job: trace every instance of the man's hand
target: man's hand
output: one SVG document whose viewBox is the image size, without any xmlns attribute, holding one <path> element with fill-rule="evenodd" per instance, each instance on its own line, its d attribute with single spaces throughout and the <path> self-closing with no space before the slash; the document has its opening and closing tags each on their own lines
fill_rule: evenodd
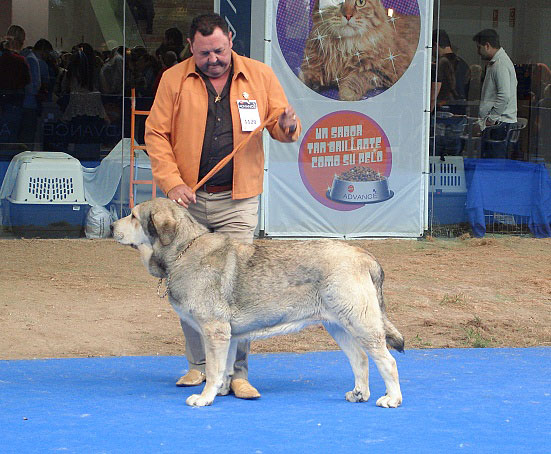
<svg viewBox="0 0 551 454">
<path fill-rule="evenodd" d="M 280 116 L 278 120 L 278 123 L 282 130 L 285 131 L 288 129 L 291 134 L 296 130 L 297 124 L 296 113 L 293 107 L 290 104 Z"/>
<path fill-rule="evenodd" d="M 195 194 L 190 187 L 185 184 L 180 184 L 171 189 L 167 194 L 167 197 L 173 201 L 186 208 L 188 207 L 190 203 L 196 203 L 196 198 Z"/>
</svg>

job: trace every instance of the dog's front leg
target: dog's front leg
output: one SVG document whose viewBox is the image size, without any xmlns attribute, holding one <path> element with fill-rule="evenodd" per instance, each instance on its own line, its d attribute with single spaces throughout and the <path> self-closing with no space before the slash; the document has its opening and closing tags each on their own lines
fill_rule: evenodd
<svg viewBox="0 0 551 454">
<path fill-rule="evenodd" d="M 230 393 L 231 380 L 234 373 L 234 368 L 236 357 L 238 343 L 238 339 L 232 337 L 231 340 L 226 362 L 226 365 L 223 378 L 223 384 L 221 388 L 217 395 L 224 396 Z"/>
<path fill-rule="evenodd" d="M 201 394 L 195 394 L 188 397 L 186 403 L 191 406 L 204 406 L 211 405 L 215 397 L 223 387 L 227 359 L 230 346 L 231 332 L 231 327 L 229 323 L 218 321 L 208 321 L 202 327 L 203 340 L 205 345 L 206 367 L 206 384 Z"/>
</svg>

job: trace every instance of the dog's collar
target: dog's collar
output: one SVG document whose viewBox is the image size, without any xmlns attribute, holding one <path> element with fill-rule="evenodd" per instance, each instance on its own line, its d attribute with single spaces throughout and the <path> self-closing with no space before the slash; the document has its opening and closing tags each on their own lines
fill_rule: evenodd
<svg viewBox="0 0 551 454">
<path fill-rule="evenodd" d="M 186 246 L 179 254 L 176 259 L 176 261 L 180 260 L 181 258 L 187 251 L 193 243 L 194 242 L 196 238 L 195 238 L 191 240 Z"/>
<path fill-rule="evenodd" d="M 169 291 L 170 277 L 170 273 L 167 272 L 166 282 L 165 287 L 165 291 L 161 295 L 161 290 L 163 278 L 160 278 L 158 284 L 157 290 L 157 294 L 159 298 L 165 298 L 167 295 Z M 186 246 L 178 255 L 176 259 L 176 261 L 180 260 L 182 256 L 186 253 L 195 240 L 195 238 L 189 242 Z"/>
</svg>

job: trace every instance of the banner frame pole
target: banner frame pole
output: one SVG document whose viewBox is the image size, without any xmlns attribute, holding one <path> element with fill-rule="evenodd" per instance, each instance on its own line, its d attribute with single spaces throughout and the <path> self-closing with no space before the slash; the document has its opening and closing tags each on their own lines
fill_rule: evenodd
<svg viewBox="0 0 551 454">
<path fill-rule="evenodd" d="M 425 130 L 423 143 L 424 147 L 423 162 L 423 203 L 421 204 L 423 211 L 422 215 L 423 223 L 423 231 L 429 230 L 429 181 L 430 175 L 429 150 L 430 132 L 431 110 L 430 102 L 431 94 L 431 86 L 432 76 L 431 71 L 432 49 L 432 36 L 434 5 L 434 0 L 427 0 L 427 6 L 424 8 L 428 16 L 425 22 L 427 26 L 425 36 L 425 75 L 425 88 L 426 92 L 425 101 L 425 106 L 423 120 Z"/>
<path fill-rule="evenodd" d="M 270 141 L 268 133 L 264 130 L 263 135 L 264 163 L 264 185 L 262 194 L 260 195 L 259 212 L 259 224 L 258 231 L 261 238 L 265 236 L 266 219 L 268 215 L 267 202 L 267 196 L 269 188 L 268 178 L 269 164 Z M 264 17 L 264 53 L 263 60 L 267 65 L 271 66 L 272 48 L 272 30 L 273 20 L 272 16 L 273 12 L 273 0 L 265 0 Z"/>
</svg>

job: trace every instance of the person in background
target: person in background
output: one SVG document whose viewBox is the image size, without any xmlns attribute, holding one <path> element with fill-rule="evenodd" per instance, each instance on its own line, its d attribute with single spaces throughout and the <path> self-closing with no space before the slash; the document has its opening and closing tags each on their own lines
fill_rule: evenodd
<svg viewBox="0 0 551 454">
<path fill-rule="evenodd" d="M 7 32 L 7 36 L 12 37 L 12 41 L 13 50 L 24 57 L 29 68 L 30 74 L 30 82 L 25 86 L 23 102 L 21 123 L 18 136 L 18 141 L 27 144 L 28 148 L 33 148 L 37 123 L 39 104 L 37 96 L 41 85 L 40 70 L 39 63 L 36 55 L 32 52 L 32 48 L 23 48 L 26 37 L 25 31 L 21 26 L 15 25 L 11 25 Z"/>
<path fill-rule="evenodd" d="M 123 56 L 125 52 L 125 48 L 123 46 L 119 46 L 112 49 L 109 57 L 100 70 L 99 80 L 100 86 L 100 90 L 103 94 L 112 95 L 121 95 L 123 87 L 123 66 L 124 68 Z"/>
<path fill-rule="evenodd" d="M 136 23 L 143 20 L 146 24 L 146 34 L 153 34 L 153 26 L 155 14 L 154 1 L 152 0 L 127 0 L 127 4 L 135 19 Z"/>
<path fill-rule="evenodd" d="M 206 14 L 194 18 L 190 27 L 189 42 L 193 56 L 165 71 L 160 82 L 151 112 L 147 119 L 145 139 L 155 181 L 174 203 L 186 207 L 195 219 L 213 231 L 227 234 L 237 240 L 252 244 L 258 217 L 258 197 L 263 188 L 264 158 L 261 133 L 257 135 L 223 168 L 194 193 L 191 188 L 251 133 L 250 120 L 260 123 L 281 110 L 281 114 L 265 126 L 273 138 L 283 142 L 295 142 L 301 131 L 300 123 L 272 69 L 263 63 L 239 55 L 232 51 L 232 35 L 225 20 L 219 14 Z M 205 352 L 201 335 L 190 325 L 182 320 L 189 370 L 177 383 L 178 387 L 200 385 L 205 379 Z M 248 382 L 248 360 L 249 342 L 239 342 L 231 388 L 237 398 L 258 398 L 261 394 Z"/>
<path fill-rule="evenodd" d="M 51 140 L 64 141 L 69 144 L 75 144 L 75 149 L 81 159 L 87 153 L 95 156 L 103 139 L 103 132 L 109 121 L 99 90 L 99 67 L 95 52 L 89 43 L 81 43 L 73 47 L 69 59 L 67 69 L 61 84 L 61 91 L 62 95 L 57 101 L 63 111 L 61 119 L 67 126 L 65 134 Z M 64 130 L 55 129 L 60 132 Z"/>
<path fill-rule="evenodd" d="M 59 104 L 59 99 L 65 95 L 64 88 L 65 82 L 67 75 L 67 70 L 72 53 L 65 51 L 60 51 L 58 61 L 59 61 L 58 70 L 58 74 L 55 82 L 54 91 L 54 96 Z"/>
<path fill-rule="evenodd" d="M 441 73 L 437 71 L 437 67 L 434 61 L 431 65 L 431 76 L 430 99 L 430 110 L 431 114 L 434 113 L 437 103 L 437 99 L 441 89 L 442 85 L 442 78 Z"/>
<path fill-rule="evenodd" d="M 467 63 L 452 50 L 452 45 L 446 30 L 434 30 L 432 38 L 433 49 L 437 48 L 438 58 L 438 74 L 441 76 L 442 84 L 438 97 L 437 102 L 439 106 L 447 105 L 449 109 L 453 114 L 462 115 L 466 115 L 466 103 L 468 95 L 470 76 L 470 69 Z"/>
<path fill-rule="evenodd" d="M 156 55 L 160 56 L 165 54 L 167 51 L 171 51 L 175 52 L 178 57 L 178 63 L 190 57 L 189 50 L 189 45 L 184 45 L 184 41 L 182 32 L 176 27 L 173 27 L 165 30 L 164 35 L 163 42 L 156 51 Z"/>
<path fill-rule="evenodd" d="M 467 111 L 467 115 L 470 117 L 478 117 L 481 89 L 483 79 L 483 75 L 482 66 L 478 64 L 472 64 L 469 66 L 470 70 L 470 78 L 469 89 L 467 99 L 468 108 Z"/>
<path fill-rule="evenodd" d="M 40 69 L 41 81 L 41 85 L 39 93 L 39 96 L 42 101 L 52 101 L 53 94 L 56 80 L 59 72 L 58 67 L 56 54 L 50 42 L 45 39 L 39 39 L 33 47 L 33 51 L 38 59 Z"/>
<path fill-rule="evenodd" d="M 160 81 L 164 72 L 171 67 L 178 63 L 178 57 L 174 51 L 168 51 L 158 57 L 160 61 L 162 66 L 160 71 L 159 71 L 153 87 L 153 95 L 155 95 L 157 91 Z"/>
<path fill-rule="evenodd" d="M 500 44 L 499 37 L 496 31 L 492 29 L 485 29 L 476 34 L 472 39 L 476 44 L 478 53 L 483 61 L 487 62 L 486 74 L 482 85 L 481 98 L 479 110 L 479 124 L 482 131 L 481 144 L 481 156 L 488 158 L 507 158 L 507 144 L 504 140 L 509 130 L 517 121 L 517 81 L 515 69 L 511 60 Z M 496 140 L 500 142 L 487 142 Z"/>
<path fill-rule="evenodd" d="M 8 33 L 2 40 L 0 44 L 0 142 L 13 143 L 18 141 L 19 133 L 21 124 L 23 103 L 25 92 L 25 88 L 31 81 L 31 77 L 29 67 L 24 57 L 19 54 L 24 42 L 24 37 L 19 33 L 12 34 Z M 18 30 L 10 28 L 7 32 Z"/>
<path fill-rule="evenodd" d="M 99 88 L 99 77 L 101 67 L 95 52 L 90 44 L 86 43 L 80 43 L 72 47 L 71 53 L 62 55 L 62 61 L 64 61 L 64 67 L 68 70 L 64 73 L 61 85 L 60 96 L 78 92 L 96 92 Z"/>
<path fill-rule="evenodd" d="M 136 88 L 136 96 L 141 97 L 151 97 L 155 94 L 153 88 L 158 73 L 160 70 L 160 64 L 154 56 L 150 55 L 145 47 L 141 46 L 136 46 L 131 51 L 131 57 L 129 61 L 130 77 L 130 87 Z"/>
</svg>

